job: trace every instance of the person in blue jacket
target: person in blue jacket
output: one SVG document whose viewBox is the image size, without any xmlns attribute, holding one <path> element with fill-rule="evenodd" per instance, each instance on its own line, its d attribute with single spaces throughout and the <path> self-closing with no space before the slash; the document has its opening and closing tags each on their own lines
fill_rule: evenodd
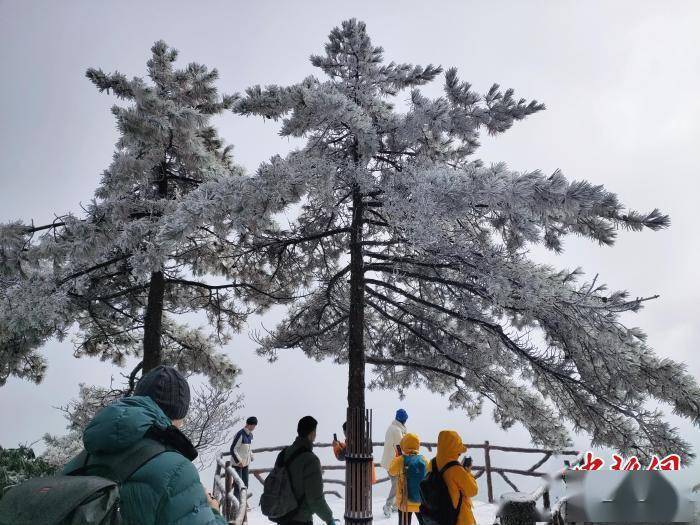
<svg viewBox="0 0 700 525">
<path fill-rule="evenodd" d="M 102 457 L 119 454 L 147 439 L 154 439 L 166 445 L 168 450 L 152 458 L 132 474 L 120 487 L 120 511 L 124 525 L 226 525 L 226 521 L 219 512 L 218 502 L 208 495 L 192 462 L 197 456 L 197 452 L 188 438 L 180 430 L 190 405 L 190 390 L 186 379 L 174 368 L 167 366 L 158 366 L 145 374 L 137 384 L 133 396 L 120 399 L 100 410 L 87 426 L 83 434 L 83 443 L 88 454 L 98 454 Z M 64 468 L 65 472 L 75 471 L 75 466 L 72 461 Z"/>
</svg>

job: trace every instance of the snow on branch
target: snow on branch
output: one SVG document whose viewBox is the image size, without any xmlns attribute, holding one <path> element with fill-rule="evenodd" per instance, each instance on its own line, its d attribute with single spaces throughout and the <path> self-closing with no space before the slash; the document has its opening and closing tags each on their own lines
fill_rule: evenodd
<svg viewBox="0 0 700 525">
<path fill-rule="evenodd" d="M 298 290 L 285 318 L 275 329 L 258 336 L 260 353 L 273 360 L 283 349 L 300 348 L 308 357 L 353 365 L 359 351 L 377 369 L 370 386 L 402 391 L 415 385 L 447 396 L 451 406 L 474 418 L 488 401 L 496 421 L 505 428 L 522 422 L 535 442 L 555 448 L 569 444 L 569 429 L 587 431 L 595 443 L 638 454 L 677 452 L 691 458 L 691 448 L 659 412 L 647 410 L 649 400 L 657 400 L 696 424 L 700 424 L 700 389 L 683 365 L 657 356 L 651 349 L 642 330 L 622 324 L 621 314 L 637 311 L 657 294 L 635 297 L 623 290 L 611 291 L 596 278 L 586 281 L 581 270 L 559 270 L 530 261 L 528 250 L 538 244 L 560 253 L 567 235 L 579 235 L 611 247 L 621 231 L 659 230 L 669 226 L 669 217 L 658 210 L 639 212 L 625 207 L 615 193 L 586 181 L 568 181 L 562 173 L 517 172 L 500 163 L 488 166 L 473 156 L 479 146 L 479 132 L 502 133 L 518 121 L 545 109 L 542 103 L 515 97 L 514 91 L 496 86 L 479 95 L 450 68 L 445 75 L 445 97 L 429 98 L 417 88 L 440 74 L 440 67 L 384 64 L 384 49 L 373 45 L 363 23 L 351 19 L 332 31 L 324 53 L 310 59 L 329 79 L 308 78 L 293 86 L 252 87 L 234 106 L 235 113 L 284 119 L 283 133 L 307 138 L 305 147 L 263 165 L 255 178 L 284 210 L 286 199 L 302 205 L 294 223 L 249 232 L 244 242 L 249 253 L 261 248 L 277 274 Z M 396 111 L 394 100 L 408 89 L 409 105 L 405 112 Z"/>
<path fill-rule="evenodd" d="M 271 303 L 271 297 L 284 295 L 284 286 L 272 284 L 262 268 L 221 263 L 227 256 L 236 257 L 237 237 L 247 229 L 269 225 L 264 207 L 252 193 L 256 190 L 240 168 L 231 162 L 229 148 L 211 123 L 212 117 L 232 108 L 237 95 L 220 95 L 216 86 L 218 71 L 196 63 L 177 68 L 177 52 L 160 40 L 153 45 L 145 79 L 91 68 L 85 73 L 101 92 L 111 92 L 128 103 L 111 108 L 120 134 L 111 163 L 102 174 L 93 199 L 83 206 L 81 215 L 65 214 L 44 227 L 18 222 L 0 225 L 0 383 L 12 375 L 40 381 L 47 363 L 37 352 L 47 340 L 75 332 L 76 355 L 95 355 L 121 366 L 129 356 L 146 356 L 149 366 L 161 361 L 176 363 L 188 370 L 208 374 L 213 382 L 232 382 L 236 369 L 219 349 L 240 326 L 248 314 Z M 198 311 L 206 313 L 212 330 L 193 330 L 178 321 L 179 316 Z M 262 306 L 254 302 L 259 294 Z"/>
</svg>

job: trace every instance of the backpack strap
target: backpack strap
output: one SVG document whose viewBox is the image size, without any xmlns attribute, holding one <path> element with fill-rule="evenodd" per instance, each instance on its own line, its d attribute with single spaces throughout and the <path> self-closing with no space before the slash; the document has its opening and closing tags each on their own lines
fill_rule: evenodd
<svg viewBox="0 0 700 525">
<path fill-rule="evenodd" d="M 449 469 L 455 466 L 460 466 L 460 463 L 457 461 L 453 461 L 449 462 L 440 469 L 439 472 L 441 476 Z M 436 464 L 436 459 L 434 459 L 434 467 L 436 468 L 437 462 Z"/>
<path fill-rule="evenodd" d="M 68 475 L 84 475 L 84 470 L 86 469 L 89 455 L 84 448 L 80 453 L 69 461 L 63 470 L 63 474 Z"/>
<path fill-rule="evenodd" d="M 446 471 L 453 467 L 458 466 L 463 466 L 457 461 L 451 461 L 444 465 L 442 469 L 439 470 L 440 477 L 444 480 L 443 476 Z M 459 515 L 462 506 L 463 500 L 463 495 L 460 490 L 459 499 L 457 505 L 454 509 L 456 514 Z M 433 467 L 436 468 L 437 464 L 435 457 L 433 460 Z"/>
<path fill-rule="evenodd" d="M 289 467 L 298 457 L 305 453 L 310 452 L 310 451 L 301 448 L 297 450 L 287 459 L 286 457 L 284 460 L 284 465 L 285 467 Z"/>
<path fill-rule="evenodd" d="M 127 450 L 123 457 L 119 458 L 109 466 L 114 475 L 109 477 L 118 483 L 122 483 L 132 476 L 136 471 L 152 459 L 157 456 L 171 449 L 161 443 L 151 439 L 144 439 L 132 448 Z"/>
<path fill-rule="evenodd" d="M 434 472 L 439 472 L 439 470 L 437 466 L 437 459 L 436 457 L 431 460 L 431 471 Z"/>
<path fill-rule="evenodd" d="M 289 447 L 287 447 L 281 453 L 282 457 L 280 466 L 287 470 L 288 476 L 289 474 L 288 467 L 299 457 L 303 454 L 312 451 L 301 448 L 297 449 L 289 458 L 285 458 L 286 453 Z M 306 493 L 299 499 L 294 491 L 294 487 L 292 485 L 292 491 L 299 507 L 306 498 Z"/>
<path fill-rule="evenodd" d="M 151 439 L 143 439 L 133 446 L 118 454 L 89 454 L 84 450 L 71 462 L 78 467 L 64 473 L 68 475 L 85 475 L 90 471 L 95 471 L 95 475 L 103 476 L 117 483 L 122 483 L 128 479 L 140 468 L 153 458 L 171 449 L 159 442 Z"/>
</svg>

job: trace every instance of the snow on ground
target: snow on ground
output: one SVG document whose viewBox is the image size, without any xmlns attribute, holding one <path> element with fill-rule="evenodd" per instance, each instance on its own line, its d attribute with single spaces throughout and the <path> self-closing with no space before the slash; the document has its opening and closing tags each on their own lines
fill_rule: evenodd
<svg viewBox="0 0 700 525">
<path fill-rule="evenodd" d="M 475 517 L 478 525 L 493 525 L 495 521 L 495 517 L 497 506 L 478 501 L 473 501 L 473 508 Z M 373 511 L 374 523 L 385 525 L 398 522 L 398 515 L 394 514 L 391 518 L 386 518 L 381 510 L 386 499 L 381 497 L 375 497 L 373 504 Z M 335 517 L 342 525 L 344 512 L 344 500 L 338 498 L 332 495 L 327 495 L 326 497 Z M 259 507 L 254 507 L 248 514 L 248 525 L 269 525 L 270 523 L 260 511 Z M 314 515 L 314 525 L 323 525 L 323 523 Z M 411 523 L 418 525 L 415 519 Z"/>
</svg>

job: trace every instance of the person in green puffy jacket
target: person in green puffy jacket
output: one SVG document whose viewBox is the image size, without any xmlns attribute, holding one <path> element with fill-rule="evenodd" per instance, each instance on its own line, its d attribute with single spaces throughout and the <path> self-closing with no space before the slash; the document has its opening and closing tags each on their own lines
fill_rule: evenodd
<svg viewBox="0 0 700 525">
<path fill-rule="evenodd" d="M 189 408 L 190 392 L 186 379 L 172 367 L 159 366 L 144 375 L 137 385 L 133 396 L 123 398 L 107 406 L 98 413 L 87 426 L 83 435 L 83 443 L 88 454 L 98 454 L 103 457 L 122 452 L 147 438 L 154 439 L 166 445 L 168 450 L 152 458 L 134 472 L 120 487 L 120 510 L 124 525 L 169 525 L 173 524 L 202 525 L 226 525 L 226 521 L 218 511 L 218 503 L 207 495 L 192 461 L 198 455 L 190 441 L 179 429 Z M 65 473 L 76 469 L 74 460 L 64 467 Z M 89 466 L 86 474 L 90 475 Z"/>
</svg>

